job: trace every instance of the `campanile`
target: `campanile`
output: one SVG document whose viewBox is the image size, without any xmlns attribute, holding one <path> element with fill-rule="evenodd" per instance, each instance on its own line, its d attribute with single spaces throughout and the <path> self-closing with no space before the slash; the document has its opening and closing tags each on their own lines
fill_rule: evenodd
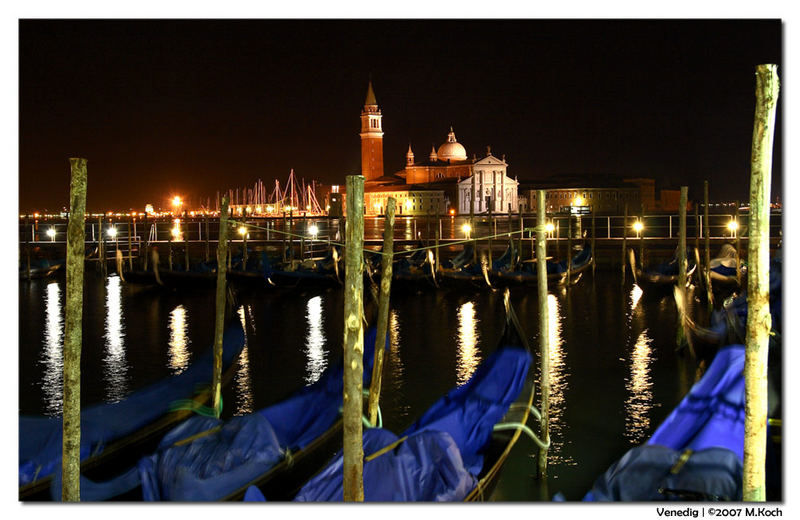
<svg viewBox="0 0 800 520">
<path fill-rule="evenodd" d="M 383 138 L 382 123 L 381 121 L 382 117 L 375 96 L 372 85 L 370 80 L 369 84 L 364 107 L 361 113 L 361 152 L 362 174 L 367 181 L 384 176 L 383 167 L 382 138 Z"/>
</svg>

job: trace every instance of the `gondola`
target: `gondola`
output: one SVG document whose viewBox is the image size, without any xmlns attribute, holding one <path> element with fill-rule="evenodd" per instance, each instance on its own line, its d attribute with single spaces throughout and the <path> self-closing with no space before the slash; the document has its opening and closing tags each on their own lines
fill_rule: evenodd
<svg viewBox="0 0 800 520">
<path fill-rule="evenodd" d="M 547 260 L 547 282 L 549 286 L 557 286 L 574 285 L 578 283 L 586 270 L 590 269 L 594 261 L 590 245 L 585 243 L 582 248 L 571 260 L 571 270 L 569 274 L 569 282 L 567 275 L 567 264 L 566 260 L 559 261 Z M 537 260 L 522 261 L 518 269 L 498 272 L 496 276 L 500 284 L 512 286 L 517 285 L 537 286 L 538 282 Z"/>
<path fill-rule="evenodd" d="M 531 367 L 532 357 L 524 335 L 509 303 L 507 290 L 505 300 L 507 312 L 506 327 L 498 349 L 482 362 L 468 382 L 452 390 L 434 404 L 413 424 L 399 436 L 383 428 L 368 428 L 364 431 L 363 444 L 365 454 L 363 472 L 365 501 L 379 502 L 398 501 L 474 501 L 487 499 L 495 486 L 506 458 L 523 431 L 530 431 L 525 425 L 532 408 L 533 390 Z M 343 494 L 342 453 L 340 449 L 330 463 L 303 486 L 293 500 L 306 502 L 341 501 Z M 245 495 L 245 501 L 264 500 L 263 494 L 253 486 Z M 504 419 L 512 423 L 498 425 Z"/>
<path fill-rule="evenodd" d="M 151 270 L 138 269 L 134 270 L 125 270 L 120 251 L 117 255 L 117 271 L 125 283 L 144 286 L 156 286 L 168 289 L 189 290 L 207 290 L 215 288 L 217 279 L 216 267 L 216 261 L 198 262 L 190 265 L 189 270 L 185 269 L 184 264 L 173 263 L 173 269 L 164 269 L 159 266 L 159 257 L 155 249 L 152 253 Z"/>
<path fill-rule="evenodd" d="M 742 482 L 745 410 L 744 367 L 745 349 L 744 345 L 729 345 L 720 350 L 702 377 L 659 427 L 645 444 L 631 449 L 598 478 L 585 497 L 584 501 L 643 501 L 700 500 L 705 501 L 742 500 Z M 768 487 L 773 489 L 780 472 L 771 467 L 767 474 Z"/>
<path fill-rule="evenodd" d="M 30 279 L 40 279 L 47 278 L 53 275 L 63 267 L 64 263 L 63 261 L 52 262 L 43 258 L 32 260 L 30 264 Z M 19 272 L 19 280 L 28 280 L 28 265 L 24 262 L 20 265 Z"/>
<path fill-rule="evenodd" d="M 120 402 L 95 404 L 81 411 L 81 473 L 90 475 L 135 462 L 141 454 L 150 451 L 164 433 L 191 415 L 191 410 L 209 401 L 213 362 L 213 352 L 209 349 L 183 372 L 136 391 Z M 62 419 L 58 417 L 37 417 L 21 416 L 19 420 L 19 500 L 47 500 L 54 475 L 60 479 Z M 224 381 L 229 380 L 235 371 L 235 362 L 244 345 L 244 334 L 241 324 L 237 319 L 225 332 L 223 339 L 223 359 Z M 178 400 L 184 400 L 185 407 L 173 409 Z"/>
<path fill-rule="evenodd" d="M 310 259 L 302 261 L 291 259 L 287 262 L 276 267 L 267 269 L 267 278 L 271 285 L 279 287 L 300 287 L 305 288 L 320 287 L 337 287 L 342 285 L 343 274 L 343 258 L 340 246 L 332 245 L 324 257 L 318 260 Z"/>
<path fill-rule="evenodd" d="M 171 501 L 198 501 L 241 500 L 250 484 L 260 486 L 271 500 L 286 500 L 341 446 L 343 367 L 341 362 L 327 370 L 316 382 L 299 390 L 284 400 L 253 413 L 224 420 L 211 417 L 195 416 L 171 430 L 163 437 L 154 451 L 144 456 L 129 469 L 106 481 L 82 479 L 82 500 Z M 376 329 L 372 327 L 365 333 L 364 382 L 367 388 L 371 378 Z"/>
<path fill-rule="evenodd" d="M 629 260 L 635 283 L 641 287 L 645 292 L 655 292 L 660 291 L 667 292 L 671 292 L 673 286 L 678 283 L 679 273 L 679 268 L 677 254 L 669 261 L 653 266 L 643 270 L 637 265 L 634 250 L 629 248 Z M 691 255 L 687 255 L 686 282 L 688 286 L 696 269 L 697 265 Z"/>
<path fill-rule="evenodd" d="M 512 272 L 519 259 L 513 240 L 509 240 L 509 244 L 501 257 L 492 261 L 490 266 L 484 254 L 477 263 L 472 260 L 474 253 L 469 256 L 457 255 L 458 263 L 454 263 L 452 268 L 441 269 L 439 273 L 442 285 L 448 287 L 466 289 L 475 289 L 489 287 L 499 278 L 500 273 Z M 467 246 L 464 251 L 467 252 Z"/>
<path fill-rule="evenodd" d="M 255 285 L 262 288 L 274 286 L 269 283 L 268 276 L 274 266 L 268 257 L 266 251 L 261 250 L 260 255 L 251 254 L 248 258 L 246 266 L 244 266 L 242 255 L 238 255 L 233 259 L 231 268 L 226 271 L 226 280 L 246 286 L 250 286 Z"/>
<path fill-rule="evenodd" d="M 437 288 L 438 284 L 435 274 L 433 251 L 420 248 L 410 255 L 399 258 L 393 262 L 392 271 L 393 282 L 392 291 L 414 291 Z"/>
</svg>

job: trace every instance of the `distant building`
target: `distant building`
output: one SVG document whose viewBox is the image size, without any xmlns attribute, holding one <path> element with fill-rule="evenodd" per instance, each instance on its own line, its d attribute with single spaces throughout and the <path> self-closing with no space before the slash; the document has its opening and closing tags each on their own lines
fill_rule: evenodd
<svg viewBox="0 0 800 520">
<path fill-rule="evenodd" d="M 520 202 L 523 206 L 523 211 L 530 212 L 536 212 L 538 205 L 537 191 L 543 189 L 546 193 L 546 212 L 553 213 L 568 211 L 571 206 L 588 206 L 594 214 L 604 215 L 619 215 L 623 213 L 625 205 L 628 205 L 629 214 L 637 214 L 641 208 L 641 189 L 637 186 L 633 186 L 622 181 L 610 179 L 588 182 L 583 176 L 567 176 L 559 175 L 539 182 L 526 184 L 524 188 L 520 188 Z"/>
<path fill-rule="evenodd" d="M 451 126 L 445 142 L 437 149 L 433 148 L 426 158 L 416 160 L 410 143 L 404 169 L 389 175 L 384 175 L 382 145 L 382 116 L 370 81 L 361 118 L 362 174 L 365 178 L 365 215 L 379 215 L 384 213 L 388 197 L 394 197 L 397 202 L 396 215 L 443 215 L 452 210 L 461 213 L 470 213 L 470 199 L 474 200 L 474 213 L 487 213 L 490 204 L 493 212 L 504 213 L 510 210 L 516 213 L 518 202 L 518 182 L 507 176 L 507 164 L 504 157 L 498 160 L 488 149 L 486 157 L 469 159 L 465 148 L 457 139 Z M 474 191 L 472 180 L 473 173 L 476 177 Z"/>
</svg>

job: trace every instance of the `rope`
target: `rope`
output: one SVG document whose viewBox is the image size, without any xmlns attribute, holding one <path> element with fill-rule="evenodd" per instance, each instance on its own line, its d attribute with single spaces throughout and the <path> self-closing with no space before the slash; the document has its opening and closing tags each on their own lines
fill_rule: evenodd
<svg viewBox="0 0 800 520">
<path fill-rule="evenodd" d="M 185 438 L 175 442 L 172 446 L 179 446 L 187 444 L 197 439 L 216 433 L 222 429 L 222 424 L 212 428 L 198 433 Z"/>
<path fill-rule="evenodd" d="M 182 399 L 174 401 L 170 404 L 169 411 L 174 411 L 187 410 L 206 417 L 218 418 L 221 413 L 223 405 L 222 397 L 220 394 L 219 409 L 219 414 L 216 414 L 214 408 L 198 404 L 194 399 Z"/>
<path fill-rule="evenodd" d="M 530 428 L 526 424 L 511 422 L 513 423 L 506 423 L 496 424 L 493 429 L 494 431 L 515 430 L 519 429 L 527 435 L 543 450 L 548 450 L 551 444 L 549 438 L 547 443 L 542 442 Z"/>
<path fill-rule="evenodd" d="M 409 437 L 405 436 L 375 452 L 364 458 L 364 462 L 368 462 L 390 451 L 403 442 Z"/>
</svg>

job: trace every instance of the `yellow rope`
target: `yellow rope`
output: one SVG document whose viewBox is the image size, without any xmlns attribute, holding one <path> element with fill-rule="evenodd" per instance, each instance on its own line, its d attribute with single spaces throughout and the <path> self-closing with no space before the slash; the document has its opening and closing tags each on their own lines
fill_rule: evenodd
<svg viewBox="0 0 800 520">
<path fill-rule="evenodd" d="M 408 438 L 408 436 L 404 436 L 391 444 L 379 450 L 364 458 L 364 462 L 368 462 L 390 451 L 403 442 Z"/>
</svg>

